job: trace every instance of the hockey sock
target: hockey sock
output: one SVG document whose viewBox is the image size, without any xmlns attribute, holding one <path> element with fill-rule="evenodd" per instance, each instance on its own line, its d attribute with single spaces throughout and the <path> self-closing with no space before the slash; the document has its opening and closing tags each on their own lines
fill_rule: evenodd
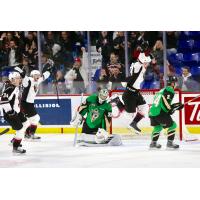
<svg viewBox="0 0 200 200">
<path fill-rule="evenodd" d="M 18 139 L 14 138 L 13 141 L 13 148 L 17 148 L 16 149 L 19 147 L 22 140 L 20 139 Z"/>
<path fill-rule="evenodd" d="M 117 104 L 116 104 L 120 112 L 122 112 L 124 109 L 124 104 L 120 101 L 118 101 Z"/>
<path fill-rule="evenodd" d="M 145 116 L 140 113 L 138 111 L 134 119 L 132 120 L 137 123 Z"/>
<path fill-rule="evenodd" d="M 30 132 L 30 134 L 33 135 L 35 134 L 37 127 L 37 125 L 30 124 L 32 125 L 29 126 L 30 130 L 29 128 Z"/>
<path fill-rule="evenodd" d="M 30 131 L 30 125 L 26 130 L 26 133 L 24 134 L 29 135 L 31 134 Z"/>
<path fill-rule="evenodd" d="M 157 125 L 159 126 L 155 126 L 152 132 L 152 133 L 151 137 L 152 141 L 157 141 L 159 139 L 160 133 L 162 130 L 163 129 L 161 125 Z"/>
<path fill-rule="evenodd" d="M 175 131 L 177 126 L 175 122 L 174 121 L 171 127 L 170 126 L 167 132 L 168 136 L 168 140 L 173 141 L 175 137 Z"/>
</svg>

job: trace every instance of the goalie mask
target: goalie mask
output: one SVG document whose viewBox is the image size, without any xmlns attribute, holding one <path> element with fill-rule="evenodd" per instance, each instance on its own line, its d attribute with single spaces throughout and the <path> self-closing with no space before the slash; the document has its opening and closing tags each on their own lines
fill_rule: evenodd
<svg viewBox="0 0 200 200">
<path fill-rule="evenodd" d="M 107 97 L 108 99 L 109 94 L 107 89 L 101 89 L 99 92 L 98 96 L 99 102 L 100 103 L 104 103 L 102 102 L 106 101 Z"/>
</svg>

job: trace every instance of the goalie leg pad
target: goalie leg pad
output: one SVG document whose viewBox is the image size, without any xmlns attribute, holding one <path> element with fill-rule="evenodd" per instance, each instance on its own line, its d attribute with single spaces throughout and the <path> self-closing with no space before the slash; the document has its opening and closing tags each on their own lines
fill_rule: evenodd
<svg viewBox="0 0 200 200">
<path fill-rule="evenodd" d="M 40 120 L 40 116 L 37 114 L 32 117 L 27 118 L 29 119 L 30 124 L 37 125 L 38 124 Z"/>
<path fill-rule="evenodd" d="M 120 135 L 116 135 L 114 134 L 111 136 L 112 138 L 108 144 L 108 146 L 121 146 L 122 144 L 121 136 Z"/>
</svg>

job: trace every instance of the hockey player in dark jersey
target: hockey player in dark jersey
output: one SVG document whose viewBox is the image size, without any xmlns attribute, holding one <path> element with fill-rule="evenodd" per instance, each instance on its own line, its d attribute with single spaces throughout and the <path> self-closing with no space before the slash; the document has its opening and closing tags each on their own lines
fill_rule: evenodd
<svg viewBox="0 0 200 200">
<path fill-rule="evenodd" d="M 25 75 L 26 74 L 22 70 L 18 68 L 18 70 L 14 71 L 9 74 L 9 81 L 6 83 L 2 92 L 0 104 L 3 110 L 4 115 L 4 119 L 8 122 L 13 129 L 14 130 L 16 130 L 16 133 L 12 141 L 13 148 L 13 152 L 16 153 L 20 153 L 22 154 L 26 152 L 26 150 L 22 148 L 21 142 L 24 136 L 26 129 L 29 125 L 29 121 L 26 118 L 23 113 L 20 112 L 19 101 L 20 92 L 19 88 L 21 84 L 22 80 L 21 80 Z M 16 71 L 20 70 L 19 71 L 19 72 Z"/>
<path fill-rule="evenodd" d="M 159 91 L 155 96 L 151 107 L 149 113 L 150 120 L 151 122 L 151 126 L 153 126 L 154 127 L 152 133 L 152 140 L 150 146 L 150 148 L 161 148 L 161 145 L 157 143 L 160 133 L 161 132 L 163 128 L 168 128 L 167 133 L 168 135 L 167 140 L 167 147 L 170 148 L 175 149 L 179 148 L 179 145 L 175 144 L 174 145 L 175 131 L 177 126 L 175 122 L 172 118 L 171 115 L 176 111 L 174 110 L 179 110 L 183 108 L 184 106 L 180 103 L 176 103 L 172 104 L 172 101 L 175 93 L 174 90 L 177 80 L 178 79 L 174 76 L 169 76 L 167 82 L 167 86 Z"/>
<path fill-rule="evenodd" d="M 78 112 L 76 117 L 72 123 L 71 124 L 76 126 L 78 123 L 78 125 L 82 123 L 84 115 L 86 118 L 83 123 L 82 129 L 82 133 L 79 138 L 79 143 L 81 143 L 82 142 L 84 146 L 88 146 L 95 145 L 93 146 L 104 145 L 112 145 L 116 146 L 121 145 L 121 140 L 119 136 L 114 134 L 112 135 L 109 134 L 110 130 L 110 125 L 112 114 L 112 109 L 111 104 L 107 102 L 108 94 L 108 90 L 106 89 L 99 89 L 101 90 L 97 93 L 99 94 L 94 94 L 88 97 L 87 97 L 86 101 L 84 101 L 78 109 Z"/>
<path fill-rule="evenodd" d="M 117 106 L 120 111 L 124 110 L 128 113 L 133 113 L 137 112 L 135 116 L 129 126 L 129 128 L 134 129 L 136 133 L 142 132 L 141 131 L 137 125 L 140 120 L 144 117 L 145 113 L 147 110 L 147 106 L 145 101 L 143 97 L 140 92 L 140 86 L 144 79 L 144 75 L 148 66 L 151 61 L 151 60 L 150 56 L 146 56 L 145 53 L 140 53 L 137 62 L 131 64 L 130 71 L 131 76 L 127 78 L 127 81 L 126 88 L 122 96 L 123 103 L 118 96 L 115 96 L 111 97 L 111 103 L 114 102 Z"/>
<path fill-rule="evenodd" d="M 31 71 L 30 76 L 31 77 L 25 76 L 22 82 L 23 89 L 21 102 L 21 106 L 22 112 L 24 112 L 30 123 L 30 125 L 27 129 L 26 131 L 25 138 L 30 138 L 36 140 L 41 138 L 39 136 L 35 136 L 36 129 L 40 119 L 40 116 L 38 115 L 36 110 L 34 106 L 34 101 L 39 89 L 39 85 L 50 76 L 52 69 L 53 65 L 54 65 L 53 61 L 49 59 L 43 69 L 42 76 L 39 70 L 35 70 Z"/>
</svg>

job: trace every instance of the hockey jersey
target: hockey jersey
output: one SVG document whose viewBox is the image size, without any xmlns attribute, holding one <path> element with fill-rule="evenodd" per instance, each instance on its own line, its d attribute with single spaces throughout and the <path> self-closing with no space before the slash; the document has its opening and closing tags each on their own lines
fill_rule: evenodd
<svg viewBox="0 0 200 200">
<path fill-rule="evenodd" d="M 112 109 L 111 104 L 106 102 L 106 101 L 101 104 L 100 104 L 98 100 L 98 96 L 96 95 L 97 94 L 89 96 L 86 100 L 86 102 L 85 102 L 81 105 L 86 107 L 79 113 L 83 116 L 86 114 L 87 114 L 86 121 L 87 125 L 91 128 L 101 128 L 106 129 L 106 126 L 105 117 L 107 117 L 108 121 L 111 117 L 112 113 Z"/>
<path fill-rule="evenodd" d="M 31 77 L 27 77 L 27 75 L 23 80 L 22 84 L 24 89 L 23 88 L 22 97 L 22 101 L 24 101 L 30 103 L 34 103 L 34 101 L 39 89 L 39 85 L 50 76 L 50 73 L 51 72 L 47 71 L 42 74 L 44 75 L 37 80 L 39 81 L 33 81 L 35 80 Z"/>
<path fill-rule="evenodd" d="M 162 89 L 155 95 L 152 106 L 150 108 L 149 112 L 149 116 L 158 116 L 160 113 L 162 109 L 165 112 L 169 112 L 169 110 L 166 106 L 164 98 L 165 98 L 168 104 L 171 105 L 173 98 L 175 93 L 173 88 L 170 86 L 168 86 Z"/>
<path fill-rule="evenodd" d="M 18 114 L 20 111 L 19 98 L 20 92 L 19 87 L 17 87 L 8 82 L 9 83 L 5 83 L 2 93 L 1 98 L 0 105 L 3 109 L 3 111 L 7 113 L 8 112 L 12 110 L 16 111 Z"/>
</svg>

